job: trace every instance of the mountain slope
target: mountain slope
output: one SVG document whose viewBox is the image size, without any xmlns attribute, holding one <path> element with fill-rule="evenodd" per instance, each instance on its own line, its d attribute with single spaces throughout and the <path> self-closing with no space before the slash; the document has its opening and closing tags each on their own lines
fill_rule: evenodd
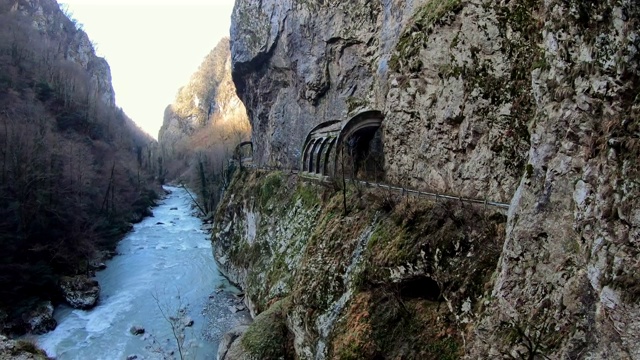
<svg viewBox="0 0 640 360">
<path fill-rule="evenodd" d="M 35 330 L 23 322 L 29 318 L 23 315 L 43 301 L 61 302 L 62 294 L 58 283 L 61 275 L 87 274 L 91 271 L 90 263 L 98 251 L 112 249 L 119 238 L 130 227 L 130 221 L 139 220 L 155 197 L 152 175 L 154 170 L 153 140 L 143 132 L 116 106 L 109 67 L 105 60 L 96 56 L 90 40 L 60 9 L 57 3 L 51 0 L 2 0 L 0 6 L 0 232 L 3 241 L 0 246 L 0 307 L 0 323 L 14 331 Z"/>
<path fill-rule="evenodd" d="M 238 98 L 231 76 L 231 65 L 229 39 L 224 37 L 205 58 L 199 68 L 192 76 L 188 84 L 179 89 L 174 103 L 166 108 L 162 127 L 158 137 L 167 179 L 184 182 L 197 191 L 204 213 L 212 211 L 217 203 L 221 192 L 228 182 L 228 161 L 233 155 L 236 145 L 248 139 L 250 130 L 245 108 Z"/>
</svg>

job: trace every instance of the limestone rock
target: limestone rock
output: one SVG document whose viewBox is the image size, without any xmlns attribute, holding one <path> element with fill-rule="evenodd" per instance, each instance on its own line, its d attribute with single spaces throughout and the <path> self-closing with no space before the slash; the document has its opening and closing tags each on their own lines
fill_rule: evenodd
<svg viewBox="0 0 640 360">
<path fill-rule="evenodd" d="M 611 358 L 640 359 L 640 315 L 637 253 L 640 247 L 639 162 L 640 107 L 638 96 L 640 58 L 639 9 L 632 0 L 602 1 L 592 4 L 576 1 L 440 2 L 428 1 L 266 1 L 237 0 L 232 18 L 231 45 L 234 80 L 253 124 L 254 163 L 299 167 L 303 141 L 310 130 L 326 120 L 346 120 L 365 107 L 383 112 L 382 131 L 385 180 L 395 184 L 511 204 L 500 261 L 482 300 L 481 313 L 466 316 L 474 310 L 469 301 L 462 299 L 457 316 L 465 320 L 466 358 L 524 357 L 529 334 L 535 334 L 536 350 L 529 357 L 606 359 Z M 258 221 L 248 215 L 256 211 L 250 200 L 231 201 L 225 210 L 225 223 L 213 228 L 214 250 L 221 269 L 247 290 L 247 304 L 255 316 L 264 297 L 287 294 L 287 280 L 262 288 L 272 268 L 261 268 L 257 274 L 230 255 L 234 240 L 248 246 L 263 241 L 268 249 L 256 263 L 275 263 L 272 253 L 278 253 L 279 275 L 300 270 L 301 263 L 289 243 L 277 240 L 303 223 L 300 209 L 278 214 L 279 225 L 265 213 Z M 323 358 L 327 345 L 309 339 L 303 314 L 289 318 L 298 355 L 304 358 Z M 425 257 L 425 264 L 404 264 L 388 271 L 399 281 L 425 273 L 434 260 Z M 304 244 L 304 229 L 296 229 L 295 235 Z M 336 268 L 348 267 L 343 261 Z"/>
<path fill-rule="evenodd" d="M 38 348 L 33 343 L 23 340 L 9 340 L 5 335 L 0 335 L 0 360 L 47 360 L 49 359 L 44 351 Z"/>
<path fill-rule="evenodd" d="M 59 284 L 65 299 L 72 307 L 80 309 L 89 309 L 96 305 L 99 298 L 100 291 L 100 287 L 97 281 L 84 275 L 71 276 L 73 277 L 68 276 L 62 277 Z"/>
<path fill-rule="evenodd" d="M 239 345 L 240 337 L 246 332 L 249 327 L 248 325 L 242 325 L 237 327 L 236 327 L 224 334 L 224 335 L 219 345 L 217 355 L 217 360 L 236 360 L 243 359 L 241 348 Z"/>
<path fill-rule="evenodd" d="M 189 327 L 193 326 L 194 322 L 194 321 L 191 317 L 187 316 L 186 315 L 183 319 L 182 317 L 182 323 L 184 327 Z"/>
</svg>

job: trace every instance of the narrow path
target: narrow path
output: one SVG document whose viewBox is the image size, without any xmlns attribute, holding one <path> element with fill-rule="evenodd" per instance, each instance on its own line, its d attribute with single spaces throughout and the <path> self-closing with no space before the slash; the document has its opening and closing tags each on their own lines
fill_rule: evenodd
<svg viewBox="0 0 640 360">
<path fill-rule="evenodd" d="M 357 182 L 364 186 L 382 189 L 399 193 L 403 195 L 409 195 L 428 198 L 433 198 L 434 201 L 456 201 L 496 208 L 506 213 L 511 205 L 509 204 L 485 199 L 469 198 L 452 195 L 436 193 L 394 186 L 383 183 L 372 182 L 363 180 L 353 180 L 349 178 L 345 178 L 346 181 Z M 250 167 L 258 170 L 271 171 L 283 171 L 297 174 L 306 179 L 324 182 L 328 182 L 332 179 L 328 176 L 323 176 L 312 173 L 304 172 L 294 169 L 273 168 L 264 166 L 260 167 L 250 164 L 244 163 L 243 166 Z"/>
</svg>

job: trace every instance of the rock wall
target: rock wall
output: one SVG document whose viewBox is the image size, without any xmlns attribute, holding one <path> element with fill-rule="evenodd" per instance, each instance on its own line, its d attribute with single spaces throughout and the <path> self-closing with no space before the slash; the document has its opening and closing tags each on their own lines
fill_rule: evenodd
<svg viewBox="0 0 640 360">
<path fill-rule="evenodd" d="M 62 47 L 59 51 L 64 54 L 64 58 L 78 64 L 87 72 L 96 88 L 98 98 L 106 105 L 115 106 L 115 93 L 112 86 L 110 67 L 105 59 L 97 56 L 93 44 L 87 34 L 63 13 L 55 0 L 13 0 L 8 2 L 12 12 L 19 12 L 33 20 L 33 27 L 51 39 L 57 39 Z"/>
<path fill-rule="evenodd" d="M 259 3 L 242 0 L 236 2 L 232 18 L 231 43 L 234 82 L 249 114 L 253 129 L 253 140 L 260 153 L 256 160 L 262 164 L 296 166 L 301 154 L 303 141 L 309 131 L 323 121 L 343 119 L 349 113 L 368 106 L 375 108 L 383 103 L 384 97 L 378 90 L 388 75 L 387 59 L 402 25 L 411 16 L 414 0 L 398 8 L 397 1 L 374 2 L 361 0 L 353 2 L 329 1 L 321 2 L 299 1 L 263 1 Z"/>
<path fill-rule="evenodd" d="M 296 166 L 307 131 L 323 121 L 348 118 L 364 108 L 381 110 L 385 117 L 382 127 L 386 177 L 391 183 L 511 203 L 501 256 L 489 290 L 476 305 L 463 352 L 470 358 L 489 358 L 497 356 L 567 358 L 640 358 L 638 288 L 640 217 L 638 201 L 638 164 L 640 137 L 638 6 L 629 0 L 588 1 L 522 0 L 504 2 L 482 1 L 326 1 L 319 3 L 291 0 L 282 2 L 238 0 L 234 11 L 231 38 L 233 77 L 249 115 L 259 164 Z"/>
<path fill-rule="evenodd" d="M 492 354 L 517 351 L 531 353 L 526 344 L 531 341 L 540 352 L 553 358 L 640 359 L 639 335 L 638 260 L 640 225 L 638 214 L 638 164 L 640 128 L 638 94 L 639 87 L 638 70 L 638 7 L 632 2 L 549 2 L 540 5 L 538 19 L 541 32 L 541 64 L 529 73 L 537 112 L 530 126 L 531 140 L 526 171 L 512 199 L 506 240 L 492 293 L 492 300 L 478 329 L 478 337 L 472 349 L 473 353 Z M 518 334 L 510 342 L 498 336 L 505 333 Z"/>
<path fill-rule="evenodd" d="M 178 90 L 174 103 L 168 106 L 165 111 L 163 123 L 158 135 L 159 141 L 168 153 L 174 147 L 186 138 L 192 136 L 197 130 L 207 126 L 218 119 L 222 121 L 241 116 L 244 117 L 245 108 L 237 97 L 235 86 L 231 78 L 231 64 L 229 38 L 223 38 L 205 58 L 197 71 L 195 71 L 188 83 Z"/>
<path fill-rule="evenodd" d="M 497 263 L 504 236 L 505 216 L 492 211 L 453 203 L 434 203 L 429 200 L 402 197 L 377 189 L 368 189 L 350 186 L 346 195 L 346 214 L 341 192 L 307 182 L 285 173 L 244 170 L 237 173 L 216 215 L 213 232 L 214 255 L 222 271 L 245 290 L 245 302 L 256 319 L 243 335 L 237 338 L 224 359 L 235 359 L 238 353 L 245 353 L 250 358 L 282 358 L 320 359 L 337 358 L 431 358 L 454 359 L 463 355 L 464 338 L 470 336 L 470 326 L 478 316 L 476 309 Z"/>
</svg>

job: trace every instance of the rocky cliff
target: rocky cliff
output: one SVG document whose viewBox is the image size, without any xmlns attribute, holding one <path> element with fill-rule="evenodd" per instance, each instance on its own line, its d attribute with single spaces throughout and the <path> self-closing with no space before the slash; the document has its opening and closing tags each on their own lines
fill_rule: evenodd
<svg viewBox="0 0 640 360">
<path fill-rule="evenodd" d="M 166 108 L 162 125 L 158 136 L 163 165 L 163 179 L 185 183 L 196 192 L 202 212 L 207 213 L 212 212 L 229 180 L 228 175 L 229 160 L 233 157 L 238 144 L 250 138 L 250 128 L 245 108 L 236 94 L 236 89 L 231 76 L 231 61 L 229 39 L 224 37 L 205 58 L 199 68 L 191 77 L 189 83 L 179 89 L 174 102 Z"/>
<path fill-rule="evenodd" d="M 347 120 L 364 109 L 379 110 L 384 117 L 381 128 L 386 180 L 395 184 L 511 203 L 499 259 L 483 293 L 464 307 L 471 315 L 458 333 L 464 335 L 462 354 L 470 358 L 514 357 L 585 358 L 640 358 L 639 336 L 638 269 L 640 227 L 638 159 L 640 152 L 638 7 L 634 1 L 456 1 L 260 1 L 238 0 L 234 9 L 231 42 L 234 81 L 251 120 L 257 163 L 298 167 L 308 131 L 328 120 Z M 303 358 L 323 358 L 323 351 L 305 351 L 296 340 L 296 353 Z M 348 266 L 348 260 L 336 262 L 338 270 Z M 235 271 L 252 271 L 240 264 Z"/>
<path fill-rule="evenodd" d="M 236 94 L 236 90 L 231 77 L 231 62 L 229 42 L 229 38 L 223 38 L 205 58 L 199 68 L 192 76 L 188 84 L 178 90 L 174 103 L 168 106 L 165 111 L 163 123 L 158 135 L 159 142 L 165 153 L 170 156 L 185 150 L 194 150 L 209 145 L 200 139 L 194 139 L 205 129 L 213 127 L 215 122 L 246 122 L 246 111 Z M 189 140 L 198 140 L 201 142 L 193 144 Z"/>
<path fill-rule="evenodd" d="M 245 290 L 245 301 L 256 321 L 232 344 L 225 359 L 282 358 L 322 359 L 329 358 L 360 359 L 367 358 L 454 359 L 464 354 L 464 344 L 469 335 L 469 324 L 475 321 L 477 307 L 497 263 L 504 237 L 505 216 L 494 210 L 403 196 L 379 189 L 370 189 L 350 184 L 345 194 L 328 187 L 308 182 L 286 173 L 245 170 L 238 172 L 219 208 L 213 231 L 214 254 L 222 271 Z"/>
<path fill-rule="evenodd" d="M 97 96 L 106 105 L 115 106 L 115 94 L 111 82 L 111 74 L 109 65 L 105 59 L 97 56 L 93 44 L 86 33 L 79 27 L 74 20 L 66 15 L 55 1 L 33 0 L 16 0 L 12 1 L 4 1 L 2 6 L 9 7 L 9 13 L 19 13 L 31 20 L 31 26 L 52 41 L 59 43 L 59 48 L 55 50 L 56 54 L 50 53 L 51 61 L 55 61 L 58 55 L 62 55 L 64 59 L 68 60 L 80 66 L 89 75 Z M 29 39 L 35 42 L 36 39 Z"/>
</svg>

